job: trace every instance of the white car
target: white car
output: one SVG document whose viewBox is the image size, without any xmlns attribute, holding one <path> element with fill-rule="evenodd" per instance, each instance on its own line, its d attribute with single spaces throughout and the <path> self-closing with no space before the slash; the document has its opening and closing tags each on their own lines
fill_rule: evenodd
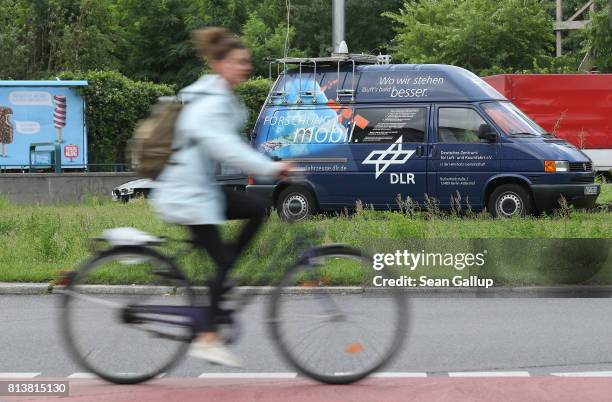
<svg viewBox="0 0 612 402">
<path fill-rule="evenodd" d="M 142 197 L 147 198 L 149 194 L 151 189 L 156 187 L 157 183 L 149 179 L 136 179 L 138 180 L 133 180 L 116 187 L 112 191 L 112 197 L 113 201 L 127 201 L 132 198 L 137 198 Z"/>
<path fill-rule="evenodd" d="M 112 190 L 112 197 L 113 201 L 128 201 L 132 198 L 137 198 L 142 197 L 147 198 L 151 190 L 160 184 L 149 179 L 136 179 L 138 180 L 133 180 L 116 187 Z M 239 171 L 235 169 L 224 166 L 218 166 L 217 170 L 216 179 L 222 186 L 231 188 L 238 191 L 244 191 L 248 181 L 248 177 Z"/>
</svg>

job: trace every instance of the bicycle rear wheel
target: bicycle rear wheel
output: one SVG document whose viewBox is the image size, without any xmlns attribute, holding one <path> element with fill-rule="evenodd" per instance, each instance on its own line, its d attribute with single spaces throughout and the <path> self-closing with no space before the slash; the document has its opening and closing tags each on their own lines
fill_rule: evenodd
<svg viewBox="0 0 612 402">
<path fill-rule="evenodd" d="M 391 289 L 372 289 L 373 275 L 384 275 L 383 271 L 377 272 L 373 270 L 372 259 L 356 249 L 347 246 L 337 245 L 322 247 L 308 251 L 310 258 L 305 259 L 288 270 L 273 294 L 269 312 L 272 333 L 284 357 L 301 373 L 324 383 L 343 384 L 358 381 L 390 362 L 406 337 L 408 321 L 407 308 L 408 301 L 404 292 Z M 337 285 L 352 286 L 340 289 Z"/>
<path fill-rule="evenodd" d="M 64 337 L 68 349 L 76 360 L 87 370 L 111 382 L 122 384 L 134 384 L 154 378 L 172 367 L 186 352 L 194 333 L 188 318 L 184 316 L 159 313 L 161 309 L 188 307 L 194 304 L 194 296 L 186 279 L 171 260 L 152 249 L 145 247 L 131 247 L 123 246 L 103 251 L 87 262 L 74 273 L 64 290 L 62 320 Z M 152 286 L 136 288 L 128 292 L 110 294 L 95 284 L 106 284 L 121 283 L 144 283 Z M 153 305 L 153 312 L 142 311 Z"/>
</svg>

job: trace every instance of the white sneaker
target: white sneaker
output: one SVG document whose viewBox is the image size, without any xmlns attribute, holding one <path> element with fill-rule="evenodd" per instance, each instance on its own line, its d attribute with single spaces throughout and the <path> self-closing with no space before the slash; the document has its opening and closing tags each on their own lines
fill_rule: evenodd
<svg viewBox="0 0 612 402">
<path fill-rule="evenodd" d="M 194 357 L 203 359 L 213 363 L 231 367 L 240 368 L 242 367 L 240 360 L 223 344 L 217 340 L 205 342 L 203 341 L 199 341 L 192 343 L 187 355 Z"/>
</svg>

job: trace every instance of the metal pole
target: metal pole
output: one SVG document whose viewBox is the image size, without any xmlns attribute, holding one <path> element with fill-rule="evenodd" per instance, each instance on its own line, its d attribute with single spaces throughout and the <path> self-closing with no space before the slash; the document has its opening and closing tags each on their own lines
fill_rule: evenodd
<svg viewBox="0 0 612 402">
<path fill-rule="evenodd" d="M 337 53 L 339 49 L 340 42 L 345 40 L 345 0 L 333 0 L 333 8 L 332 29 L 333 35 L 332 40 L 333 52 Z"/>
<path fill-rule="evenodd" d="M 556 32 L 556 57 L 560 57 L 562 54 L 562 33 L 560 29 L 559 28 Z M 563 19 L 562 14 L 562 0 L 556 0 L 556 21 L 558 25 L 562 22 Z"/>
</svg>

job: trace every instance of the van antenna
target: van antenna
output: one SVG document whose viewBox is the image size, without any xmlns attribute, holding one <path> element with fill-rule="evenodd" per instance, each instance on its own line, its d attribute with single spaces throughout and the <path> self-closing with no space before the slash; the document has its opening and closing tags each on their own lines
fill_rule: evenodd
<svg viewBox="0 0 612 402">
<path fill-rule="evenodd" d="M 287 20 L 286 35 L 284 47 L 284 58 L 287 58 L 289 42 L 289 38 L 290 20 L 290 11 L 291 5 L 290 0 L 286 0 L 287 16 Z"/>
</svg>

